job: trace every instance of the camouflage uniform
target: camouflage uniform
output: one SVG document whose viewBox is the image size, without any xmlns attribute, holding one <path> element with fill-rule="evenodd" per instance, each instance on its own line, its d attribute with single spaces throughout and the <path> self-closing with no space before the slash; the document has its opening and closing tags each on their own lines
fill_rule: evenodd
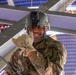
<svg viewBox="0 0 76 75">
<path fill-rule="evenodd" d="M 56 70 L 54 71 L 56 71 L 56 75 L 60 75 L 61 72 L 64 68 L 64 63 L 66 60 L 66 51 L 62 44 L 61 43 L 57 41 L 52 39 L 53 38 L 47 37 L 44 38 L 42 38 L 42 40 L 35 46 L 34 44 L 34 46 L 37 51 L 38 52 L 33 52 L 33 54 L 31 54 L 28 58 L 23 56 L 24 55 L 19 55 L 19 54 L 21 50 L 19 48 L 18 50 L 13 53 L 15 54 L 13 54 L 11 59 L 10 62 L 13 66 L 14 67 L 21 73 L 24 71 L 25 71 L 26 75 L 41 75 L 37 72 L 40 71 L 41 71 L 43 67 L 45 69 L 49 66 L 47 65 L 49 61 L 50 62 L 54 65 L 52 66 L 55 66 Z M 10 75 L 18 75 L 16 73 L 11 70 L 9 66 L 6 67 L 6 72 Z"/>
</svg>

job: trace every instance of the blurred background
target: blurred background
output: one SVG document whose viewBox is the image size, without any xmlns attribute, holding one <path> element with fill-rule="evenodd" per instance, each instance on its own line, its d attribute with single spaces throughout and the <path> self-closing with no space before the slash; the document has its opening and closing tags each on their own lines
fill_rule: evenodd
<svg viewBox="0 0 76 75">
<path fill-rule="evenodd" d="M 8 36 L 13 35 L 13 37 L 17 37 L 26 32 L 24 28 L 21 26 L 22 27 L 18 27 L 22 29 L 17 29 L 12 27 L 16 27 L 13 25 L 17 24 L 18 21 L 22 19 L 20 18 L 22 18 L 29 12 L 25 12 L 26 10 L 25 11 L 21 10 L 20 12 L 20 10 L 16 11 L 18 10 L 9 9 L 5 10 L 7 9 L 5 8 L 0 7 L 0 37 L 2 38 L 6 38 L 8 40 L 4 42 L 4 39 L 2 41 L 0 38 L 0 55 L 7 61 L 9 61 L 10 58 L 12 53 L 18 48 L 16 47 L 15 46 L 11 41 L 11 37 L 9 40 L 8 37 Z M 58 31 L 57 30 L 53 31 L 51 30 L 45 33 L 54 39 L 59 41 L 63 43 L 66 49 L 67 53 L 67 60 L 65 65 L 64 70 L 65 75 L 76 75 L 76 35 L 75 31 L 76 33 L 75 28 L 76 30 L 75 26 L 76 28 L 76 24 L 71 24 L 71 29 L 72 28 L 75 30 L 74 31 L 69 30 L 66 28 L 69 28 L 70 30 L 70 26 L 67 25 L 66 27 L 66 25 L 60 26 L 66 29 L 65 30 L 64 30 L 61 28 L 59 29 L 64 31 Z M 32 9 L 37 9 L 41 6 L 49 1 L 51 2 L 51 0 L 0 0 L 0 5 L 3 5 L 7 7 L 8 6 L 18 7 L 18 9 L 22 8 L 23 9 L 27 9 L 25 8 Z M 60 0 L 52 7 L 48 9 L 50 10 L 47 11 L 53 11 L 64 12 L 70 14 L 76 14 L 76 0 Z M 4 69 L 6 65 L 6 61 L 5 63 L 1 58 L 0 60 L 0 75 L 4 75 Z M 6 34 L 7 34 L 10 33 L 10 35 L 6 36 Z M 15 34 L 15 29 L 18 32 L 16 33 Z M 59 2 L 60 1 L 60 3 L 61 4 L 57 5 Z M 7 11 L 8 13 L 7 13 L 8 15 L 6 15 L 6 13 Z M 70 32 L 65 32 L 67 30 Z M 13 32 L 9 32 L 10 29 L 11 31 Z M 11 13 L 9 14 L 9 10 Z M 14 28 L 13 29 L 13 31 L 11 29 Z"/>
</svg>

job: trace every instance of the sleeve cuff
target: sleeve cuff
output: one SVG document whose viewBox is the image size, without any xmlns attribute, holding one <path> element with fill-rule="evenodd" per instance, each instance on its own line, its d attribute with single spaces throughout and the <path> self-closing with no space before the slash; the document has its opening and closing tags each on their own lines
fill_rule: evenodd
<svg viewBox="0 0 76 75">
<path fill-rule="evenodd" d="M 32 51 L 28 53 L 27 56 L 29 57 L 33 55 L 33 54 L 37 54 L 37 51 Z"/>
</svg>

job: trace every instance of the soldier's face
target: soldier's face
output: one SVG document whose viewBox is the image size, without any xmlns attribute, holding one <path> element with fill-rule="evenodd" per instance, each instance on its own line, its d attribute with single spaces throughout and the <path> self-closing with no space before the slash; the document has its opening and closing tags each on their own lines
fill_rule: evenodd
<svg viewBox="0 0 76 75">
<path fill-rule="evenodd" d="M 29 30 L 31 32 L 33 32 L 34 40 L 40 40 L 42 37 L 44 33 L 44 27 L 42 26 L 43 27 L 40 26 L 38 27 L 30 27 Z"/>
</svg>

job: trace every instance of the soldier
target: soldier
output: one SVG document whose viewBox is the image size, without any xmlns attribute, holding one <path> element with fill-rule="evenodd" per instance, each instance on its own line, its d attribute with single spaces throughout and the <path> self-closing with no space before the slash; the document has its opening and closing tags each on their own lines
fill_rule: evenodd
<svg viewBox="0 0 76 75">
<path fill-rule="evenodd" d="M 10 67 L 11 66 L 8 66 L 6 67 L 6 71 L 7 75 L 60 75 L 61 73 L 64 69 L 64 63 L 66 60 L 66 51 L 64 47 L 60 42 L 53 39 L 46 35 L 46 33 L 45 33 L 49 27 L 48 24 L 49 26 L 48 20 L 46 14 L 40 12 L 34 11 L 30 13 L 26 18 L 26 26 L 25 26 L 27 30 L 27 33 L 29 34 L 23 34 L 17 38 L 15 39 L 14 37 L 12 40 L 15 45 L 19 47 L 19 49 L 14 52 L 11 58 L 10 62 L 9 62 L 14 69 L 13 71 Z"/>
</svg>

